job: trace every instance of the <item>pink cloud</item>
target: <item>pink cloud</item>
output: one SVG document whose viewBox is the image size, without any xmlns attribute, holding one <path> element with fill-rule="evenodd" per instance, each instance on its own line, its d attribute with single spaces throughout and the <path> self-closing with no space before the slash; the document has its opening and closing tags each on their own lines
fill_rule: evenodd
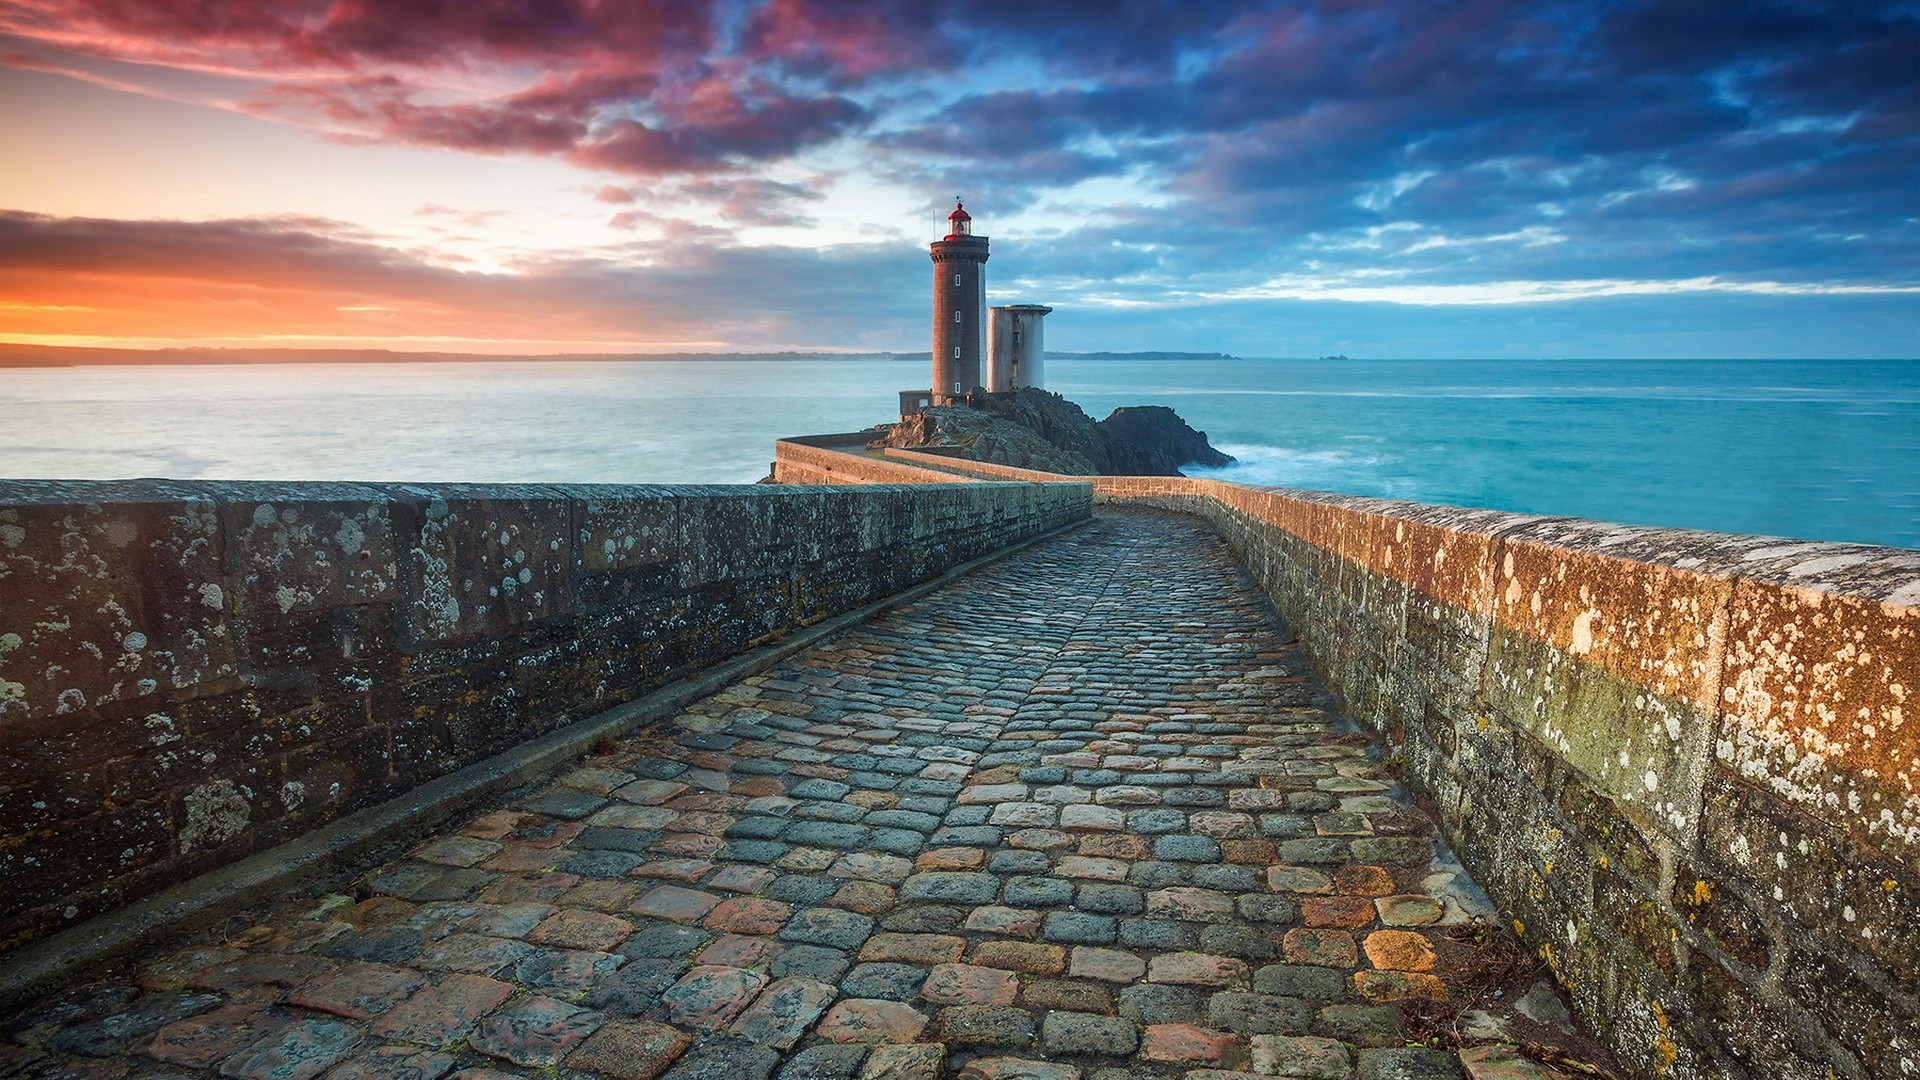
<svg viewBox="0 0 1920 1080">
<path fill-rule="evenodd" d="M 745 92 L 718 79 L 706 79 L 673 101 L 663 102 L 672 120 L 652 124 L 632 119 L 611 121 L 567 155 L 571 161 L 594 168 L 640 175 L 712 171 L 742 160 L 767 160 L 786 157 L 807 146 L 832 140 L 865 116 L 863 109 L 844 98 L 831 96 L 795 97 L 764 88 Z"/>
<path fill-rule="evenodd" d="M 744 46 L 749 53 L 764 58 L 776 58 L 801 69 L 826 74 L 841 81 L 854 81 L 879 74 L 924 70 L 952 70 L 968 58 L 968 51 L 937 30 L 942 5 L 906 0 L 887 2 L 848 2 L 841 0 L 775 0 L 754 12 L 742 31 Z"/>
<path fill-rule="evenodd" d="M 665 0 L 577 0 L 571 3 L 338 0 L 210 4 L 189 0 L 24 0 L 0 9 L 0 34 L 10 34 L 50 55 L 31 59 L 33 66 L 76 74 L 80 57 L 157 64 L 242 80 L 237 108 L 255 115 L 314 127 L 338 138 L 386 141 L 486 154 L 557 156 L 595 169 L 640 175 L 717 171 L 788 155 L 833 138 L 863 117 L 860 108 L 844 98 L 800 94 L 719 74 L 733 63 L 715 58 L 714 18 L 706 5 Z"/>
</svg>

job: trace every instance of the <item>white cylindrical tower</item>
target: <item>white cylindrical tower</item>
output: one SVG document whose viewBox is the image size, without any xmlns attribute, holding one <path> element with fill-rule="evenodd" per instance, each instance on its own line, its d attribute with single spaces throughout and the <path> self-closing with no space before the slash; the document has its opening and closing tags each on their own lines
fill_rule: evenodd
<svg viewBox="0 0 1920 1080">
<path fill-rule="evenodd" d="M 989 307 L 986 377 L 985 388 L 989 394 L 1010 394 L 1015 388 L 1013 377 L 1014 364 L 1013 345 L 1015 334 L 1012 315 L 1007 306 Z"/>
<path fill-rule="evenodd" d="M 1003 350 L 1006 358 L 1007 376 L 1004 392 L 1027 386 L 1045 389 L 1043 317 L 1054 309 L 1043 305 L 1020 304 L 993 308 L 989 353 L 995 366 L 1000 364 Z"/>
</svg>

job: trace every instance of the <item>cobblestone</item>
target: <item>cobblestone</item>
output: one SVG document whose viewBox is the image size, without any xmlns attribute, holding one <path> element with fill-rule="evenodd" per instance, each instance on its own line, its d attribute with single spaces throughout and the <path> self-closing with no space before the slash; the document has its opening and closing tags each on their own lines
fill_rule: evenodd
<svg viewBox="0 0 1920 1080">
<path fill-rule="evenodd" d="M 802 1050 L 789 1059 L 779 1074 L 779 1080 L 847 1080 L 857 1074 L 869 1052 L 867 1047 L 855 1045 L 821 1044 Z"/>
<path fill-rule="evenodd" d="M 1088 1054 L 1123 1057 L 1133 1053 L 1138 1043 L 1138 1030 L 1132 1023 L 1122 1018 L 1073 1012 L 1055 1011 L 1048 1013 L 1043 1021 L 1041 1035 L 1042 1047 L 1049 1053 L 1068 1055 Z"/>
<path fill-rule="evenodd" d="M 1395 1001 L 1443 993 L 1432 944 L 1464 908 L 1425 892 L 1436 849 L 1428 821 L 1401 796 L 1364 738 L 1321 705 L 1309 666 L 1213 534 L 1196 521 L 1149 511 L 1122 511 L 853 629 L 688 707 L 677 732 L 651 731 L 619 742 L 514 803 L 478 813 L 362 879 L 357 895 L 288 901 L 252 927 L 134 964 L 130 978 L 0 1025 L 0 1068 L 130 1075 L 391 1077 L 504 1076 L 515 1065 L 584 1078 L 854 1080 L 1081 1080 L 1264 1075 L 1416 1080 L 1461 1076 L 1451 1054 L 1407 1047 Z"/>
<path fill-rule="evenodd" d="M 915 998 L 929 974 L 927 969 L 907 964 L 879 962 L 875 963 L 862 963 L 854 967 L 840 984 L 843 992 L 850 996 L 900 1001 L 907 1001 Z"/>
<path fill-rule="evenodd" d="M 1048 941 L 1066 944 L 1108 944 L 1116 940 L 1119 923 L 1112 917 L 1076 912 L 1052 912 L 1044 918 L 1041 935 Z"/>
<path fill-rule="evenodd" d="M 226 1058 L 221 1069 L 221 1075 L 241 1080 L 312 1080 L 351 1052 L 363 1038 L 362 1033 L 347 1023 L 332 1018 L 310 1017 L 297 1021 L 281 1034 L 257 1042 L 239 1053 Z"/>
<path fill-rule="evenodd" d="M 1333 1039 L 1312 1037 L 1256 1036 L 1252 1041 L 1252 1059 L 1256 1071 L 1263 1074 L 1293 1077 L 1303 1080 L 1347 1080 L 1351 1075 L 1349 1050 L 1343 1043 Z"/>
<path fill-rule="evenodd" d="M 1031 1046 L 1035 1038 L 1035 1022 L 1033 1014 L 1025 1010 L 1004 1005 L 958 1004 L 941 1009 L 937 1021 L 937 1037 L 943 1041 L 965 1045 L 1003 1048 Z"/>
<path fill-rule="evenodd" d="M 1189 1067 L 1230 1064 L 1238 1047 L 1235 1038 L 1229 1034 L 1185 1024 L 1162 1024 L 1147 1026 L 1142 1034 L 1141 1055 L 1149 1061 L 1170 1063 Z"/>
<path fill-rule="evenodd" d="M 674 1023 L 695 1031 L 711 1031 L 726 1026 L 753 998 L 767 982 L 765 976 L 747 969 L 703 965 L 694 969 L 660 996 L 669 1016 Z"/>
<path fill-rule="evenodd" d="M 928 1024 L 926 1015 L 905 1004 L 888 1000 L 854 998 L 842 1000 L 831 1008 L 818 1026 L 817 1033 L 829 1041 L 877 1045 L 912 1042 Z"/>
<path fill-rule="evenodd" d="M 1311 1028 L 1316 1011 L 1304 1001 L 1283 996 L 1236 992 L 1223 992 L 1212 995 L 1208 1003 L 1207 1019 L 1210 1025 L 1220 1029 L 1249 1034 L 1300 1034 Z"/>
<path fill-rule="evenodd" d="M 1094 982 L 1066 979 L 1035 979 L 1024 987 L 1021 999 L 1031 1008 L 1110 1013 L 1115 1006 L 1110 987 Z"/>
<path fill-rule="evenodd" d="M 597 1074 L 616 1080 L 652 1080 L 666 1070 L 691 1042 L 689 1036 L 669 1026 L 641 1020 L 614 1019 L 607 1022 L 567 1058 L 567 1064 L 574 1069 Z"/>
<path fill-rule="evenodd" d="M 525 1066 L 543 1067 L 557 1064 L 602 1025 L 602 1018 L 592 1011 L 573 1007 L 550 998 L 537 995 L 521 999 L 481 1021 L 469 1043 L 478 1051 Z"/>
<path fill-rule="evenodd" d="M 1012 1004 L 1018 993 L 1017 977 L 1010 971 L 968 964 L 950 963 L 934 966 L 919 992 L 926 1000 L 942 1004 Z"/>
<path fill-rule="evenodd" d="M 1406 1047 L 1402 1048 L 1363 1049 L 1359 1052 L 1360 1080 L 1460 1080 L 1463 1073 L 1453 1055 L 1428 1048 Z"/>
<path fill-rule="evenodd" d="M 945 1057 L 945 1048 L 937 1043 L 877 1047 L 867 1056 L 859 1080 L 937 1080 Z"/>
<path fill-rule="evenodd" d="M 713 1080 L 717 1077 L 724 1077 L 728 1080 L 766 1080 L 780 1061 L 778 1051 L 736 1038 L 724 1038 L 697 1045 L 687 1052 L 662 1076 L 662 1080 Z"/>
<path fill-rule="evenodd" d="M 731 1026 L 732 1033 L 756 1043 L 784 1050 L 794 1045 L 838 994 L 834 987 L 822 981 L 802 976 L 793 976 L 775 981 Z"/>
</svg>

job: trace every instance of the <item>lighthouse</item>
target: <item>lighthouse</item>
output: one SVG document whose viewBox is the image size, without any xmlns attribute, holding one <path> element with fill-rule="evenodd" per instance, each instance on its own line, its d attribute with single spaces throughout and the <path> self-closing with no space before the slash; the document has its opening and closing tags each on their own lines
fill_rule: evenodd
<svg viewBox="0 0 1920 1080">
<path fill-rule="evenodd" d="M 989 257 L 988 237 L 973 235 L 972 219 L 957 198 L 954 210 L 946 217 L 944 237 L 932 243 L 930 252 L 933 265 L 933 304 L 931 396 L 933 404 L 950 404 L 982 389 L 982 363 L 987 337 L 984 267 Z"/>
</svg>

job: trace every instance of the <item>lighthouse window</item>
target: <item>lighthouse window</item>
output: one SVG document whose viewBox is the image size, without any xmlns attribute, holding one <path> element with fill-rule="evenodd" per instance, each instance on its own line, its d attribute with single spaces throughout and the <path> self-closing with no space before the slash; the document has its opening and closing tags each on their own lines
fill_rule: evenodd
<svg viewBox="0 0 1920 1080">
<path fill-rule="evenodd" d="M 954 349 L 954 358 L 960 358 L 961 352 L 961 348 L 957 346 Z"/>
<path fill-rule="evenodd" d="M 961 286 L 961 275 L 955 273 L 953 283 L 955 287 Z"/>
<path fill-rule="evenodd" d="M 962 312 L 956 310 L 954 314 L 954 322 L 957 324 L 962 322 Z"/>
</svg>

